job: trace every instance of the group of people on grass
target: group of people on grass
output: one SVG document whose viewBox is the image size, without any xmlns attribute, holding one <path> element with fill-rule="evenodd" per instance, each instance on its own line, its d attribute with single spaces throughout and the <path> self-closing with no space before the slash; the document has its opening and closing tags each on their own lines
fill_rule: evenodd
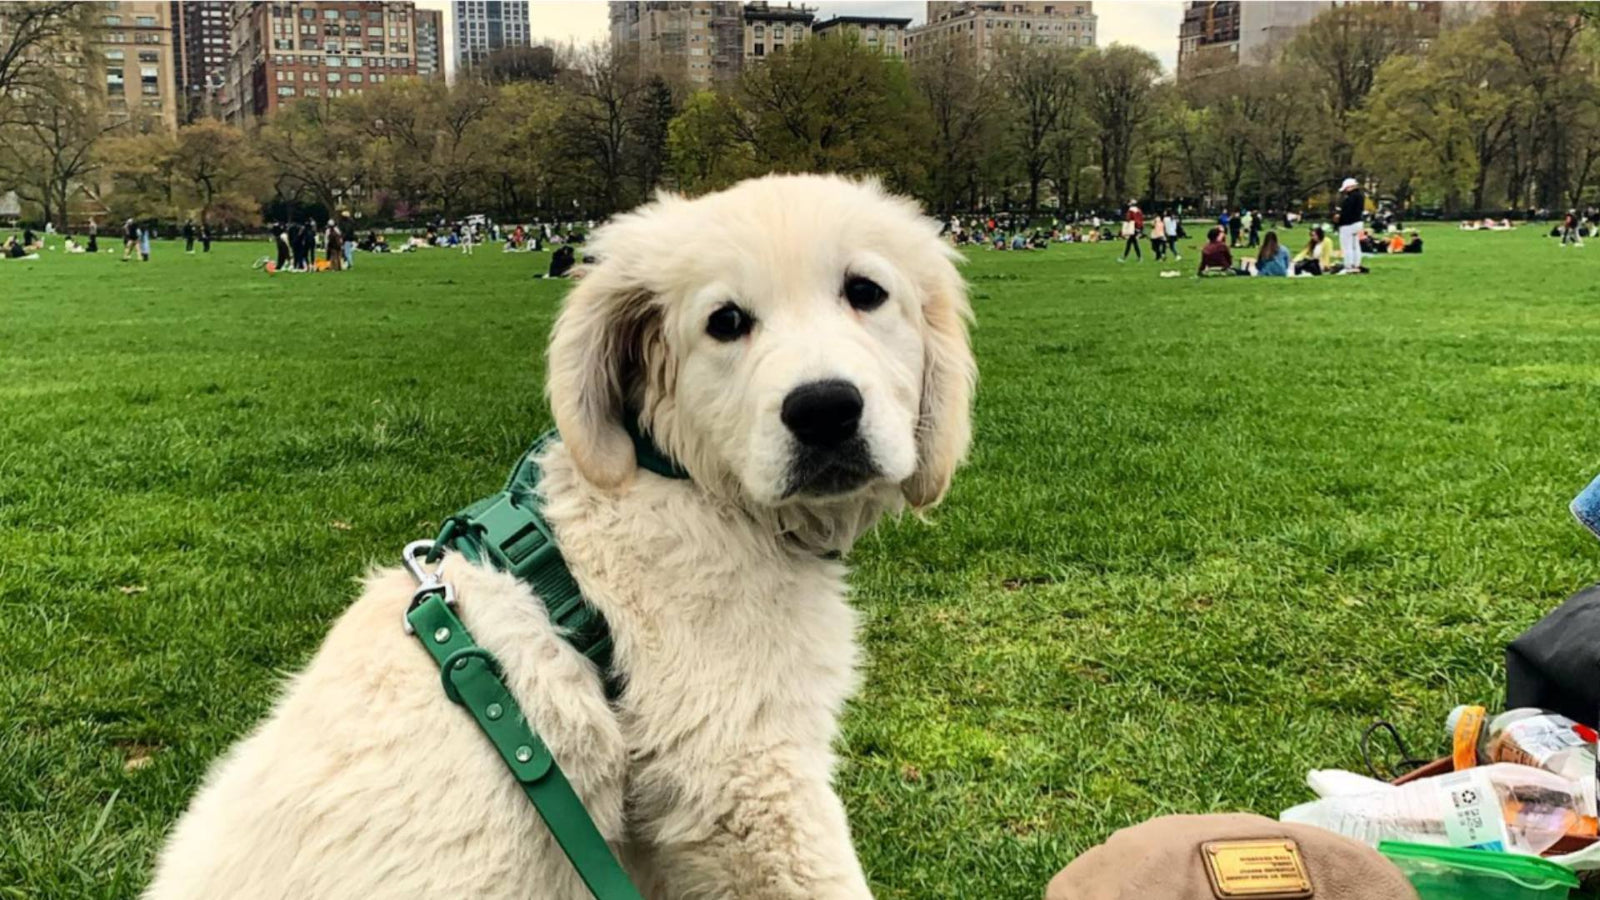
<svg viewBox="0 0 1600 900">
<path fill-rule="evenodd" d="M 347 221 L 342 228 L 338 221 L 329 219 L 321 229 L 313 218 L 303 221 L 277 222 L 271 229 L 276 256 L 275 262 L 265 257 L 260 265 L 270 272 L 291 272 L 340 271 L 353 268 L 355 245 L 353 224 Z M 319 244 L 322 251 L 322 259 L 318 259 Z"/>
</svg>

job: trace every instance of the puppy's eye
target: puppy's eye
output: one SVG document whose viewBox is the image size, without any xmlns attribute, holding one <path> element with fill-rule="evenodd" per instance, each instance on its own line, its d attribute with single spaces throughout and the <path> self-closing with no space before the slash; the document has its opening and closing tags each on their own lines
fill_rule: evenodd
<svg viewBox="0 0 1600 900">
<path fill-rule="evenodd" d="M 859 276 L 851 276 L 846 281 L 844 287 L 844 296 L 854 309 L 868 313 L 880 306 L 887 298 L 887 292 L 872 280 Z"/>
<path fill-rule="evenodd" d="M 746 311 L 732 303 L 726 303 L 711 314 L 707 322 L 706 333 L 714 339 L 723 342 L 731 342 L 748 334 L 753 326 L 753 319 Z"/>
</svg>

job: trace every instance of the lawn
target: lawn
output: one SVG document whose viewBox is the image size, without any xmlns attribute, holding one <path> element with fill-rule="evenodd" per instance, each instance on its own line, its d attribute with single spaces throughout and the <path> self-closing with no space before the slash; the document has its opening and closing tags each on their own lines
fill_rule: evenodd
<svg viewBox="0 0 1600 900">
<path fill-rule="evenodd" d="M 1443 749 L 1443 717 L 1457 702 L 1500 702 L 1503 644 L 1569 593 L 1600 578 L 1600 546 L 1569 519 L 1564 505 L 1600 467 L 1593 416 L 1600 394 L 1600 246 L 1564 251 L 1532 230 L 1476 235 L 1434 225 L 1423 257 L 1372 258 L 1369 278 L 1193 280 L 1194 243 L 1171 280 L 1152 261 L 1116 265 L 1113 245 L 1080 245 L 1033 253 L 972 252 L 969 267 L 982 379 L 972 460 L 930 525 L 908 519 L 879 528 L 852 555 L 869 665 L 864 689 L 847 717 L 839 779 L 862 857 L 880 898 L 1036 898 L 1051 873 L 1114 829 L 1163 812 L 1247 809 L 1271 814 L 1306 797 L 1305 769 L 1360 766 L 1356 737 L 1373 718 L 1393 719 L 1421 753 Z M 221 244 L 207 257 L 159 243 L 152 263 L 121 264 L 113 254 L 0 264 L 0 898 L 130 897 L 144 881 L 155 849 L 211 761 L 253 724 L 355 593 L 354 577 L 500 482 L 515 454 L 550 422 L 541 398 L 541 349 L 564 283 L 534 280 L 544 256 L 436 252 L 361 258 L 349 275 L 270 276 L 249 267 L 266 245 Z"/>
</svg>

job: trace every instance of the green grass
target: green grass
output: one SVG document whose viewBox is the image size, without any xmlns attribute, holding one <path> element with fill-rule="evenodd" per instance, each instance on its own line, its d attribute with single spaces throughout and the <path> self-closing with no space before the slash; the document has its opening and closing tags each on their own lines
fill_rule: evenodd
<svg viewBox="0 0 1600 900">
<path fill-rule="evenodd" d="M 1377 716 L 1396 720 L 1421 752 L 1442 750 L 1442 718 L 1454 703 L 1500 701 L 1503 643 L 1600 572 L 1600 547 L 1569 520 L 1564 504 L 1598 468 L 1593 414 L 1600 397 L 1600 247 L 1563 251 L 1534 232 L 1464 235 L 1437 225 L 1423 257 L 1375 258 L 1367 279 L 1163 281 L 1155 263 L 1115 265 L 1113 245 L 1058 247 L 1036 254 L 973 252 L 970 267 L 982 376 L 973 459 L 931 527 L 908 519 L 879 528 L 853 554 L 871 668 L 847 720 L 839 784 L 879 897 L 1035 897 L 1054 870 L 1116 828 L 1165 812 L 1249 809 L 1271 814 L 1304 798 L 1308 767 L 1360 767 L 1355 738 Z M 161 838 L 210 762 L 265 712 L 283 676 L 303 663 L 355 590 L 352 578 L 499 483 L 514 454 L 549 422 L 540 394 L 542 344 L 564 284 L 533 280 L 545 257 L 433 253 L 361 259 L 349 276 L 267 276 L 248 267 L 266 245 L 221 245 L 207 258 L 158 244 L 151 264 L 122 264 L 112 255 L 0 264 L 0 898 L 129 897 L 142 883 Z"/>
</svg>

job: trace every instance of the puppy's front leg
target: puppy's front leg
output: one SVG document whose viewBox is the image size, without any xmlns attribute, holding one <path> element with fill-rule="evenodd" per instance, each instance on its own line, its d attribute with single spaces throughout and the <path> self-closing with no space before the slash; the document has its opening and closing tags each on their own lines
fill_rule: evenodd
<svg viewBox="0 0 1600 900">
<path fill-rule="evenodd" d="M 754 900 L 758 898 L 811 898 L 815 900 L 859 900 L 872 897 L 853 849 L 844 809 L 829 785 L 833 757 L 825 749 L 812 752 L 791 748 L 772 750 L 701 770 L 697 778 L 663 786 L 669 795 L 676 795 L 676 807 L 655 823 L 655 863 L 666 889 L 664 897 L 674 900 Z"/>
</svg>

